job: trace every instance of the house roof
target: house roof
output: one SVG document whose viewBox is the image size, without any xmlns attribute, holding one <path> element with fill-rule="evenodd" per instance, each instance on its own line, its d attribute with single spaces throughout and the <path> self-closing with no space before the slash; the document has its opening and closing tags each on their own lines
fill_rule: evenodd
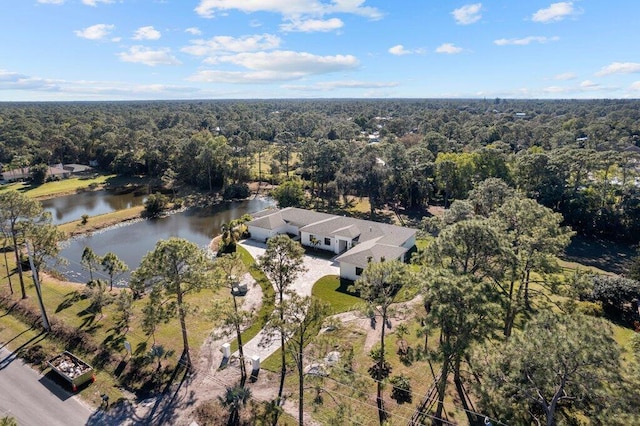
<svg viewBox="0 0 640 426">
<path fill-rule="evenodd" d="M 283 220 L 288 223 L 299 228 L 331 218 L 336 216 L 330 214 L 322 213 L 309 210 L 291 207 L 289 207 L 284 209 L 280 210 Z"/>
<path fill-rule="evenodd" d="M 383 258 L 390 259 L 397 259 L 408 250 L 402 246 L 408 240 L 415 235 L 416 230 L 404 227 L 347 217 L 334 215 L 296 208 L 286 208 L 281 210 L 271 210 L 260 212 L 254 215 L 255 219 L 251 221 L 246 225 L 272 230 L 287 224 L 295 225 L 302 232 L 323 237 L 341 237 L 357 243 L 353 248 L 339 256 L 337 260 L 363 267 L 365 267 L 369 260 L 379 261 Z"/>
<path fill-rule="evenodd" d="M 87 171 L 93 170 L 92 166 L 79 164 L 69 163 L 71 164 L 64 164 L 62 168 L 73 173 L 79 173 Z"/>
<path fill-rule="evenodd" d="M 379 239 L 375 240 L 371 240 L 357 245 L 350 250 L 337 257 L 336 261 L 347 263 L 360 267 L 365 268 L 369 262 L 379 262 L 385 259 L 398 259 L 409 250 L 400 246 L 395 246 L 379 243 Z"/>
<path fill-rule="evenodd" d="M 350 238 L 352 239 L 359 236 L 360 235 L 360 231 L 358 227 L 354 225 L 350 225 L 343 228 L 337 229 L 333 232 L 337 236 Z"/>
<path fill-rule="evenodd" d="M 55 166 L 49 166 L 47 174 L 51 176 L 55 176 L 68 174 L 70 172 L 68 171 L 63 169 L 63 168 Z"/>
<path fill-rule="evenodd" d="M 251 221 L 247 222 L 247 226 L 253 226 L 265 229 L 272 230 L 276 229 L 286 224 L 279 213 L 281 212 L 277 212 L 265 215 Z"/>
<path fill-rule="evenodd" d="M 17 169 L 9 170 L 5 172 L 2 172 L 2 175 L 3 179 L 7 180 L 12 179 L 21 179 L 26 178 L 30 176 L 29 168 L 27 167 L 26 167 L 22 169 Z"/>
</svg>

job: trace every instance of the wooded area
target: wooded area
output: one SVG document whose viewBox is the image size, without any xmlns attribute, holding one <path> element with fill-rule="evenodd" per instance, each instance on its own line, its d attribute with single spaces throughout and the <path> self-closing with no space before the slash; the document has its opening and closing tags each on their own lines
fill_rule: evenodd
<svg viewBox="0 0 640 426">
<path fill-rule="evenodd" d="M 566 223 L 580 234 L 636 243 L 640 238 L 640 186 L 638 164 L 640 153 L 640 100 L 545 100 L 494 100 L 301 100 L 13 104 L 0 104 L 0 160 L 4 170 L 41 164 L 96 162 L 103 170 L 124 175 L 148 175 L 171 185 L 190 184 L 212 192 L 257 179 L 278 181 L 280 176 L 300 176 L 313 195 L 315 207 L 334 205 L 345 195 L 368 196 L 373 210 L 387 206 L 422 213 L 429 203 L 447 206 L 455 199 L 464 199 L 475 184 L 489 177 L 498 177 L 553 210 L 562 213 Z"/>
<path fill-rule="evenodd" d="M 623 277 L 559 267 L 558 260 L 575 234 L 630 245 L 640 242 L 640 101 L 608 100 L 574 101 L 492 100 L 313 100 L 18 104 L 0 104 L 0 160 L 5 170 L 56 163 L 96 164 L 103 171 L 126 176 L 146 176 L 173 193 L 186 185 L 229 198 L 247 197 L 249 181 L 280 184 L 272 193 L 280 206 L 304 206 L 322 210 L 344 210 L 358 198 L 367 198 L 372 219 L 401 221 L 421 229 L 421 242 L 409 265 L 393 261 L 372 262 L 352 286 L 332 292 L 328 298 L 285 298 L 294 279 L 304 271 L 301 245 L 285 236 L 274 237 L 252 272 L 260 270 L 276 289 L 268 330 L 279 338 L 279 393 L 263 415 L 278 422 L 280 402 L 292 385 L 291 359 L 297 371 L 299 423 L 309 411 L 329 424 L 370 423 L 375 410 L 378 423 L 488 424 L 631 424 L 637 421 L 640 360 L 638 303 L 640 299 L 640 257 L 636 257 Z M 142 331 L 155 342 L 158 329 L 176 316 L 183 342 L 181 362 L 192 369 L 186 319 L 191 312 L 182 297 L 204 289 L 233 291 L 239 258 L 222 257 L 213 262 L 196 245 L 174 239 L 159 243 L 133 274 L 130 291 L 121 291 L 117 306 L 141 304 Z M 25 195 L 6 190 L 0 198 L 5 245 L 13 251 L 23 298 L 25 294 L 18 240 L 32 239 L 35 253 L 55 257 L 49 249 L 61 238 L 46 215 Z M 317 335 L 329 310 L 337 314 L 335 299 L 346 296 L 360 299 L 378 339 L 367 348 L 352 327 L 332 324 L 334 335 Z M 117 261 L 86 252 L 81 261 L 90 272 L 101 265 L 111 279 L 91 289 L 92 305 L 101 307 L 116 274 L 125 270 Z M 340 349 L 342 357 L 329 378 L 304 375 L 305 361 L 327 348 Z M 229 423 L 238 424 L 250 393 L 243 393 L 248 373 L 242 368 L 240 386 L 229 387 L 219 403 L 230 411 Z M 234 329 L 242 360 L 241 326 L 251 321 L 240 315 L 232 293 L 233 309 L 215 309 Z M 235 249 L 240 230 L 234 221 L 223 227 L 220 253 Z M 43 227 L 15 228 L 16 217 Z M 433 207 L 444 208 L 442 215 L 431 215 Z"/>
</svg>

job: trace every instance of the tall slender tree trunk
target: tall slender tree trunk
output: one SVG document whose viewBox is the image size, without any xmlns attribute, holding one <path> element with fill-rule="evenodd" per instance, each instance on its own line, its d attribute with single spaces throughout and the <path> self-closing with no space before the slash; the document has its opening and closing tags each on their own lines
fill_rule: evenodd
<svg viewBox="0 0 640 426">
<path fill-rule="evenodd" d="M 6 271 L 9 286 L 11 294 L 15 294 L 14 293 L 10 271 L 8 264 L 8 259 L 6 250 L 7 248 L 7 240 L 5 237 L 5 243 L 3 247 L 3 252 Z"/>
<path fill-rule="evenodd" d="M 280 331 L 281 359 L 281 365 L 280 380 L 278 392 L 277 397 L 277 409 L 273 415 L 276 423 L 279 415 L 279 411 L 282 403 L 282 398 L 283 392 L 286 373 L 286 362 L 285 341 L 285 337 L 282 328 Z M 279 316 L 281 324 L 285 323 L 284 322 L 283 299 L 284 288 L 280 288 L 279 293 Z M 283 283 L 282 282 L 282 276 L 281 278 L 279 282 Z"/>
<path fill-rule="evenodd" d="M 454 365 L 454 383 L 459 397 L 468 419 L 470 425 L 472 426 L 480 424 L 478 417 L 474 412 L 470 409 L 466 393 L 463 386 L 462 379 L 460 375 L 460 369 L 461 359 L 457 356 Z"/>
<path fill-rule="evenodd" d="M 440 380 L 437 387 L 438 389 L 438 402 L 435 414 L 434 415 L 434 423 L 438 425 L 442 425 L 443 424 L 441 420 L 444 407 L 444 402 L 447 380 L 449 372 L 450 358 L 447 356 L 444 358 Z"/>
<path fill-rule="evenodd" d="M 181 326 L 183 342 L 183 358 L 185 362 L 188 372 L 191 372 L 192 368 L 192 364 L 190 354 L 188 339 L 186 325 L 184 308 L 183 303 L 183 296 L 182 291 L 178 291 L 177 294 L 178 312 Z"/>
<path fill-rule="evenodd" d="M 299 344 L 297 345 L 300 351 L 298 352 L 297 359 L 297 364 L 299 376 L 299 389 L 298 416 L 299 426 L 303 426 L 304 422 L 304 417 L 303 419 L 304 411 L 304 359 L 303 348 L 304 342 L 298 342 Z"/>
<path fill-rule="evenodd" d="M 378 411 L 380 425 L 383 425 L 386 419 L 386 415 L 384 407 L 384 402 L 382 394 L 382 373 L 385 363 L 385 334 L 387 318 L 387 314 L 385 309 L 382 316 L 382 320 L 381 341 L 380 339 L 381 347 L 381 354 L 378 362 L 377 387 L 377 395 L 376 400 Z"/>
<path fill-rule="evenodd" d="M 240 364 L 241 380 L 241 387 L 244 387 L 246 380 L 247 376 L 246 367 L 243 349 L 243 344 L 242 337 L 238 315 L 238 309 L 236 297 L 234 294 L 233 297 L 234 309 L 236 317 L 235 326 L 238 345 L 239 351 Z"/>
<path fill-rule="evenodd" d="M 18 272 L 21 291 L 21 296 L 23 300 L 27 298 L 24 281 L 23 275 L 22 266 L 20 259 L 18 247 L 16 234 L 12 232 L 12 239 L 14 247 L 14 252 L 16 260 L 16 265 Z"/>
<path fill-rule="evenodd" d="M 531 309 L 530 300 L 529 286 L 530 276 L 530 270 L 527 269 L 524 280 L 524 303 L 526 311 Z"/>
</svg>

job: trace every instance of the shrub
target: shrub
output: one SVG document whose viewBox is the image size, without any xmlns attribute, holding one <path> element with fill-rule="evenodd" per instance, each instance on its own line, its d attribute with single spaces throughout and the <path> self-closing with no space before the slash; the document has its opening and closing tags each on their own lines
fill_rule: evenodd
<svg viewBox="0 0 640 426">
<path fill-rule="evenodd" d="M 31 167 L 30 170 L 32 182 L 36 185 L 42 185 L 46 180 L 49 168 L 47 165 L 42 163 Z"/>
<path fill-rule="evenodd" d="M 622 313 L 625 309 L 625 305 L 629 304 L 636 300 L 640 299 L 640 281 L 635 280 L 618 276 L 593 276 L 593 285 L 592 300 L 601 302 L 606 311 Z"/>
<path fill-rule="evenodd" d="M 41 345 L 34 345 L 18 351 L 18 356 L 22 357 L 26 362 L 36 366 L 40 366 L 44 364 L 46 360 L 50 355 L 46 353 Z"/>
<path fill-rule="evenodd" d="M 391 378 L 390 382 L 393 386 L 391 398 L 396 400 L 398 404 L 408 403 L 412 403 L 412 394 L 410 380 L 409 378 L 403 375 L 399 375 Z"/>
<path fill-rule="evenodd" d="M 159 216 L 162 212 L 166 210 L 168 205 L 168 197 L 160 193 L 157 192 L 148 196 L 144 203 L 145 210 L 144 211 L 144 216 L 149 217 L 155 217 Z"/>
<path fill-rule="evenodd" d="M 88 223 L 89 215 L 87 214 L 83 214 L 81 217 L 81 221 L 82 225 L 84 225 Z"/>
<path fill-rule="evenodd" d="M 276 200 L 280 208 L 293 207 L 304 207 L 306 199 L 302 182 L 298 179 L 292 179 L 283 183 L 271 192 L 271 196 Z"/>
<path fill-rule="evenodd" d="M 241 183 L 233 184 L 229 185 L 224 189 L 223 193 L 223 197 L 225 200 L 238 199 L 243 199 L 249 197 L 250 191 L 248 185 Z"/>
<path fill-rule="evenodd" d="M 575 312 L 581 314 L 594 317 L 602 317 L 603 313 L 603 309 L 601 304 L 593 302 L 580 301 L 576 303 Z"/>
</svg>

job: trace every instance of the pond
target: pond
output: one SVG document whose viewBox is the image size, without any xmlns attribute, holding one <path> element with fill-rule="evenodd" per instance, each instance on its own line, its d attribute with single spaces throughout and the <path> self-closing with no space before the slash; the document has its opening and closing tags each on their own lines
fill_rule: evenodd
<svg viewBox="0 0 640 426">
<path fill-rule="evenodd" d="M 146 197 L 146 192 L 143 190 L 136 190 L 132 189 L 126 192 L 104 191 L 94 191 L 78 193 L 45 200 L 41 201 L 44 209 L 52 214 L 53 222 L 56 225 L 72 221 L 81 219 L 83 214 L 94 216 L 137 206 L 142 205 Z"/>
<path fill-rule="evenodd" d="M 98 256 L 103 256 L 108 252 L 113 252 L 133 270 L 137 268 L 143 256 L 154 248 L 157 241 L 174 237 L 184 238 L 203 248 L 207 248 L 212 238 L 220 234 L 221 225 L 248 213 L 253 213 L 274 205 L 274 200 L 266 198 L 258 198 L 249 200 L 223 203 L 204 208 L 193 208 L 158 219 L 142 220 L 110 228 L 88 235 L 78 236 L 65 242 L 60 256 L 67 260 L 68 264 L 54 267 L 68 280 L 78 282 L 87 282 L 90 276 L 80 263 L 82 253 L 85 247 L 90 246 Z M 128 281 L 130 274 L 126 272 L 118 280 Z M 94 278 L 109 278 L 102 273 L 98 275 L 94 271 Z"/>
</svg>

